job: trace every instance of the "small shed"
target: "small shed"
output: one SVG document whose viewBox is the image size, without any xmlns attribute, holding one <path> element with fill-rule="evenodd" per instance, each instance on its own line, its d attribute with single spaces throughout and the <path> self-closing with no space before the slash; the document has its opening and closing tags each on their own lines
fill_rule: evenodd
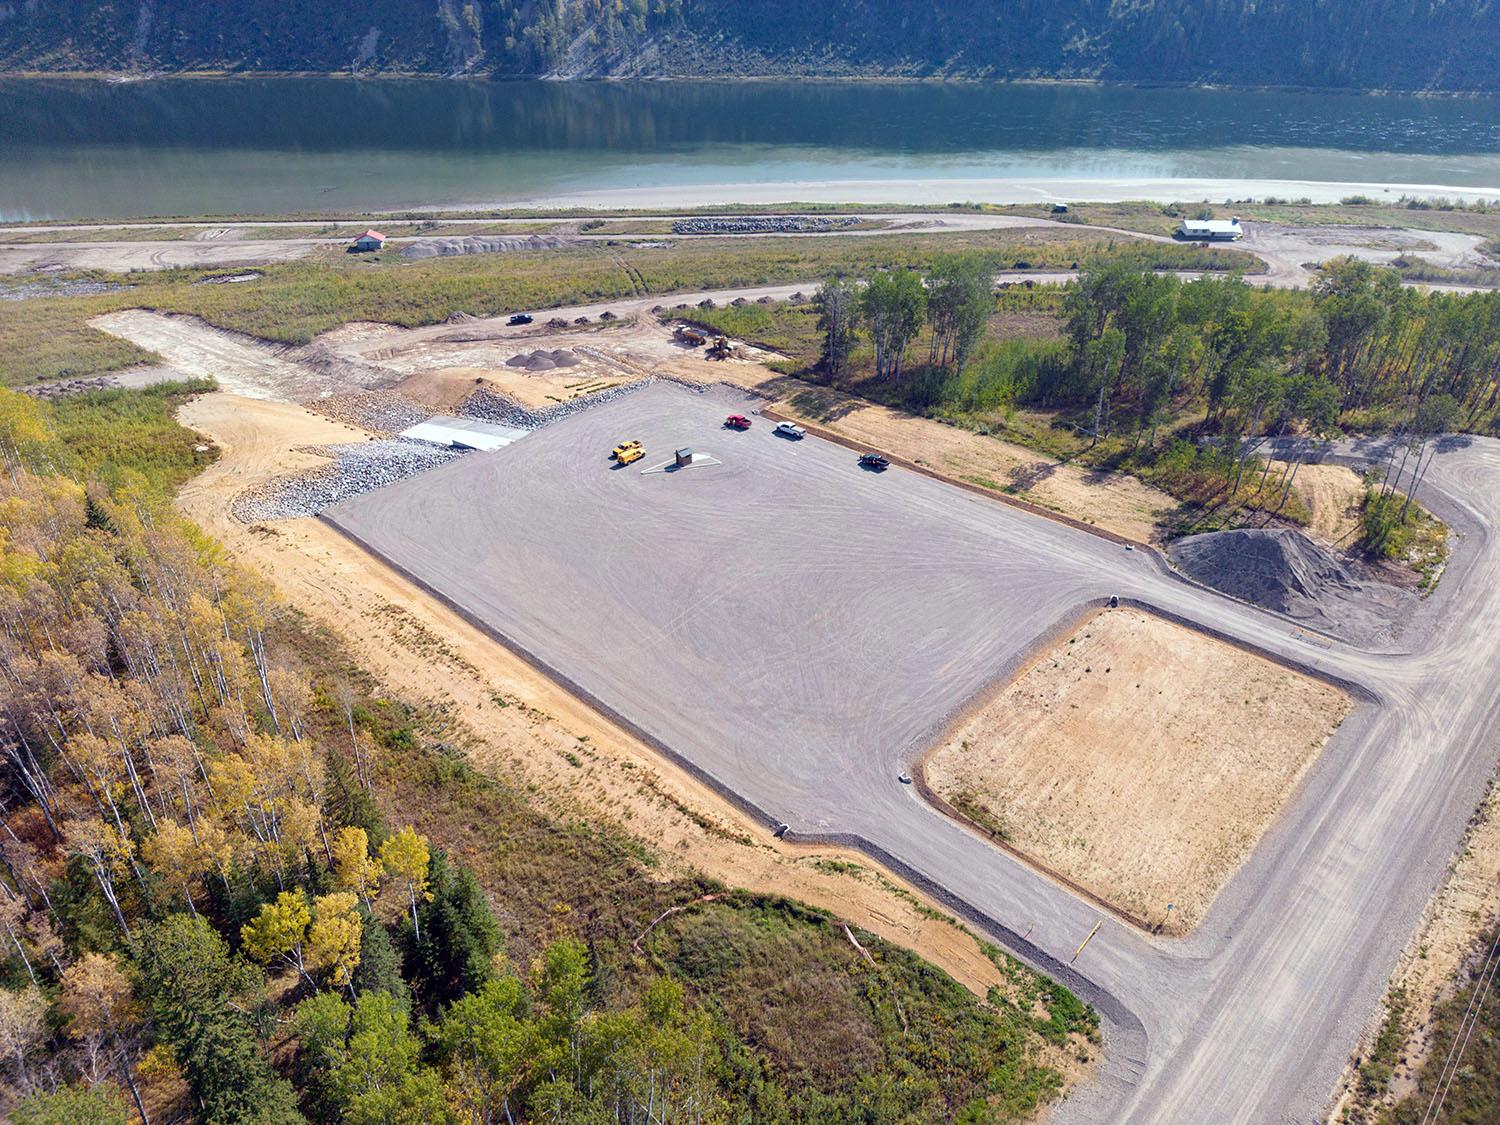
<svg viewBox="0 0 1500 1125">
<path fill-rule="evenodd" d="M 686 467 L 692 465 L 694 458 L 693 449 L 686 447 L 675 450 L 675 464 L 679 467 Z"/>
<path fill-rule="evenodd" d="M 353 250 L 357 252 L 377 251 L 382 249 L 387 237 L 382 233 L 371 229 L 358 236 L 352 243 Z"/>
</svg>

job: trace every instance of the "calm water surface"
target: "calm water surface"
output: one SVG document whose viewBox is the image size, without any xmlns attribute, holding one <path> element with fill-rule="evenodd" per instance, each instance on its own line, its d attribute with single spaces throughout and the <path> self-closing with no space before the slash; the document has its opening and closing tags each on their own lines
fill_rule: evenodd
<svg viewBox="0 0 1500 1125">
<path fill-rule="evenodd" d="M 845 83 L 584 83 L 223 79 L 112 83 L 77 80 L 0 80 L 0 219 L 155 216 L 500 204 L 539 199 L 633 203 L 712 197 L 713 185 L 736 185 L 741 198 L 839 198 L 840 186 L 865 198 L 1118 198 L 1191 186 L 1298 181 L 1316 184 L 1437 185 L 1469 192 L 1500 191 L 1500 101 L 1101 88 Z"/>
</svg>

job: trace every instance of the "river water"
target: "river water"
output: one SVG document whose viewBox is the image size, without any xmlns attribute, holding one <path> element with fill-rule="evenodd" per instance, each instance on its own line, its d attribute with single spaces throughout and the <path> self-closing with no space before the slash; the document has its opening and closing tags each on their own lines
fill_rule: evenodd
<svg viewBox="0 0 1500 1125">
<path fill-rule="evenodd" d="M 239 78 L 111 82 L 69 79 L 0 79 L 0 220 L 271 213 L 546 203 L 655 206 L 737 201 L 846 200 L 913 202 L 1305 196 L 1321 201 L 1358 191 L 1393 198 L 1404 192 L 1500 197 L 1500 101 L 1307 93 L 863 82 L 591 83 Z"/>
</svg>

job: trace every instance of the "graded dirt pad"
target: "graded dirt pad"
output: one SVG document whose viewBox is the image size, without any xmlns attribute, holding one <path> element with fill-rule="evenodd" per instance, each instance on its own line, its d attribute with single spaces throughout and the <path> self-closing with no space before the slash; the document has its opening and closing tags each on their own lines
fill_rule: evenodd
<svg viewBox="0 0 1500 1125">
<path fill-rule="evenodd" d="M 1186 537 L 1171 544 L 1171 560 L 1193 578 L 1226 594 L 1287 616 L 1323 632 L 1357 644 L 1380 644 L 1393 642 L 1418 601 L 1414 594 L 1385 583 L 1363 580 L 1349 565 L 1299 532 L 1292 529 L 1240 529 Z"/>
<path fill-rule="evenodd" d="M 753 414 L 760 402 L 728 389 L 698 392 L 661 382 L 554 423 L 501 450 L 473 456 L 329 509 L 328 519 L 729 788 L 802 831 L 845 830 L 877 800 L 910 799 L 895 776 L 962 705 L 998 677 L 1041 635 L 1090 599 L 1107 595 L 1110 568 L 1143 561 L 1115 545 L 904 470 L 862 471 L 852 450 L 813 438 L 789 442 L 761 417 L 743 434 L 722 427 L 727 413 Z M 652 474 L 682 446 L 719 459 L 720 464 Z M 647 455 L 637 466 L 617 467 L 606 454 L 627 437 L 643 441 Z"/>
<path fill-rule="evenodd" d="M 1020 853 L 1154 927 L 1175 903 L 1167 929 L 1178 933 L 1191 929 L 1291 795 L 1298 780 L 1352 706 L 1343 691 L 1145 612 L 1125 608 L 1101 612 L 1034 662 L 1028 670 L 957 724 L 924 761 L 925 778 L 935 792 Z"/>
</svg>

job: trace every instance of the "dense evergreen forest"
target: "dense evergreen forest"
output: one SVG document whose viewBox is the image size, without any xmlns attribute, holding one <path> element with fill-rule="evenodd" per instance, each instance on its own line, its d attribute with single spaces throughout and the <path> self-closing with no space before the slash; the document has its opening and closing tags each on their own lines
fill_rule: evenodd
<svg viewBox="0 0 1500 1125">
<path fill-rule="evenodd" d="M 613 76 L 887 75 L 1022 79 L 1053 78 L 1257 86 L 1464 91 L 1500 89 L 1500 10 L 1482 0 L 1337 0 L 1314 4 L 1301 0 L 1141 0 L 1126 5 L 1102 0 L 1020 0 L 1002 5 L 976 0 L 845 0 L 797 6 L 770 0 L 390 0 L 331 5 L 299 0 L 234 0 L 214 6 L 182 0 L 8 0 L 0 5 L 0 67 L 23 70 L 145 70 L 352 71 L 588 77 Z"/>
</svg>

